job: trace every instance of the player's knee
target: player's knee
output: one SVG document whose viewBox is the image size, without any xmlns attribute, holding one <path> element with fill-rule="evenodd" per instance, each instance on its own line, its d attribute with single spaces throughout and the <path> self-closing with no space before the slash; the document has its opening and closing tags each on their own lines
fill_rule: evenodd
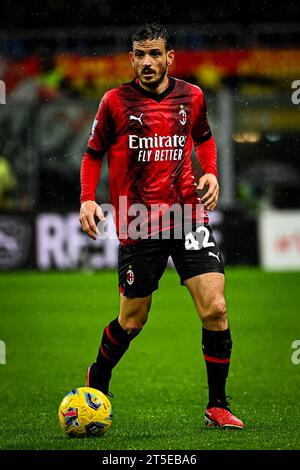
<svg viewBox="0 0 300 470">
<path fill-rule="evenodd" d="M 135 319 L 131 318 L 124 322 L 122 326 L 125 331 L 126 331 L 128 335 L 132 337 L 136 336 L 140 333 L 143 328 L 143 327 L 146 322 L 146 320 Z"/>
<path fill-rule="evenodd" d="M 119 316 L 119 322 L 123 329 L 131 336 L 135 336 L 140 333 L 147 320 L 151 305 L 151 297 L 144 299 L 134 299 L 129 301 L 123 302 Z"/>
<path fill-rule="evenodd" d="M 205 322 L 214 323 L 226 323 L 227 321 L 227 316 L 226 303 L 224 298 L 219 298 L 221 299 L 216 299 L 212 302 L 211 303 L 206 310 L 206 313 L 204 317 Z"/>
<path fill-rule="evenodd" d="M 148 314 L 147 310 L 144 312 L 139 312 L 139 314 L 135 315 L 131 315 L 124 318 L 124 317 L 119 318 L 120 323 L 122 327 L 127 333 L 128 335 L 133 336 L 137 336 L 143 328 L 147 320 Z"/>
</svg>

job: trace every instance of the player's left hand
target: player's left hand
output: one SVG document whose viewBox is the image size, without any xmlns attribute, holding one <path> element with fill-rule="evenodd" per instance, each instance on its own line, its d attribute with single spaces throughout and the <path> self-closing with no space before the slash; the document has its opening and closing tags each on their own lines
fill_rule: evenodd
<svg viewBox="0 0 300 470">
<path fill-rule="evenodd" d="M 203 197 L 202 196 L 201 201 L 208 210 L 214 210 L 216 206 L 218 201 L 219 191 L 219 186 L 218 181 L 215 175 L 208 173 L 202 176 L 199 180 L 199 182 L 197 188 L 199 190 L 203 190 L 206 186 L 207 188 L 208 186 L 207 191 Z"/>
</svg>

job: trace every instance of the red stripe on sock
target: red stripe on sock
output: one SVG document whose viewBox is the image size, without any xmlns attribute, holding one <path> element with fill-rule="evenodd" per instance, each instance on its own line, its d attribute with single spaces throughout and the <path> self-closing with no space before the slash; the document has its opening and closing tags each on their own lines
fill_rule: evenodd
<svg viewBox="0 0 300 470">
<path fill-rule="evenodd" d="M 110 360 L 110 359 L 108 355 L 104 352 L 102 345 L 100 347 L 100 352 L 109 362 Z"/>
<path fill-rule="evenodd" d="M 109 329 L 109 325 L 108 324 L 105 330 L 107 336 L 111 343 L 113 343 L 115 345 L 119 345 L 122 343 L 120 343 L 116 340 L 114 339 L 110 333 Z"/>
<path fill-rule="evenodd" d="M 230 358 L 224 358 L 224 359 L 212 357 L 210 356 L 204 355 L 204 357 L 205 361 L 217 363 L 223 364 L 228 363 L 230 362 Z"/>
</svg>

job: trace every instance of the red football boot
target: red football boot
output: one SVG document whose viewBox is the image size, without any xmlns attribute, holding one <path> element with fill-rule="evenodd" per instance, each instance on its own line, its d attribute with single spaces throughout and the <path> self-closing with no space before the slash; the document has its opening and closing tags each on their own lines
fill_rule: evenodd
<svg viewBox="0 0 300 470">
<path fill-rule="evenodd" d="M 207 406 L 204 419 L 207 427 L 212 428 L 235 429 L 244 429 L 244 424 L 241 420 L 234 416 L 230 409 L 228 407 L 228 403 L 226 402 L 222 403 L 222 402 L 218 403 L 218 402 Z"/>
</svg>

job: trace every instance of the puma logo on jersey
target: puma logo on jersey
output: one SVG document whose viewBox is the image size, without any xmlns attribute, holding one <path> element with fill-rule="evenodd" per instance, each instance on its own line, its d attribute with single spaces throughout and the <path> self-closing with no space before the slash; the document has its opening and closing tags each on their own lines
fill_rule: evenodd
<svg viewBox="0 0 300 470">
<path fill-rule="evenodd" d="M 129 116 L 130 121 L 131 120 L 135 120 L 137 121 L 142 125 L 143 125 L 142 121 L 142 117 L 144 113 L 141 113 L 139 117 L 132 115 Z"/>
<path fill-rule="evenodd" d="M 208 255 L 211 256 L 215 257 L 220 263 L 219 253 L 218 251 L 217 255 L 209 251 Z"/>
</svg>

